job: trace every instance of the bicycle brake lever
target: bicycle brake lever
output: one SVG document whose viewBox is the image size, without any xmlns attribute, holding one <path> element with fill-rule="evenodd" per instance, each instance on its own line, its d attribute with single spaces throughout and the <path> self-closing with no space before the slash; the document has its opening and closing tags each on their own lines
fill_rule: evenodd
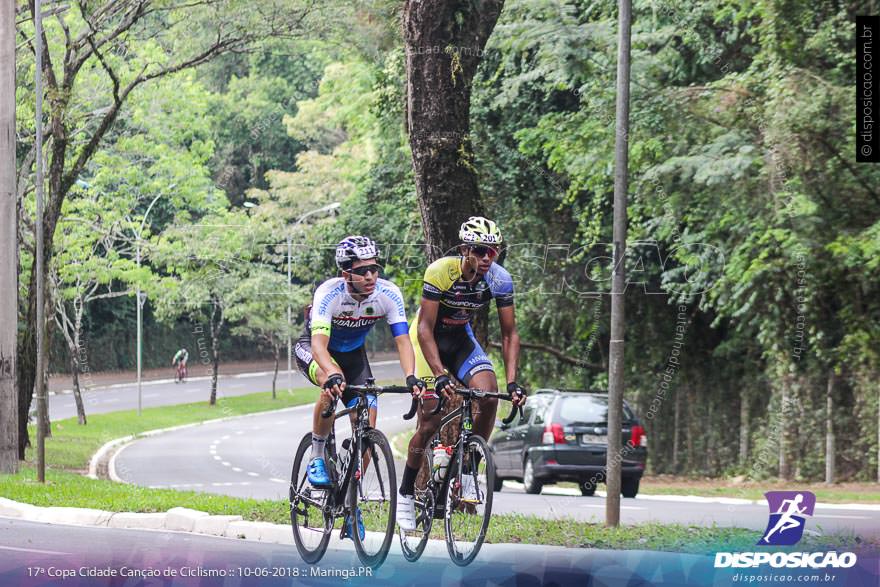
<svg viewBox="0 0 880 587">
<path fill-rule="evenodd" d="M 442 409 L 442 408 L 444 401 L 444 397 L 441 391 L 438 394 L 438 400 L 437 404 L 435 408 L 430 414 L 432 416 L 439 414 Z"/>
<path fill-rule="evenodd" d="M 321 416 L 326 419 L 331 417 L 335 411 L 337 400 L 338 399 L 334 397 L 331 401 L 326 410 L 322 412 Z"/>
<path fill-rule="evenodd" d="M 504 424 L 510 424 L 514 420 L 517 413 L 522 417 L 523 415 L 522 406 L 518 405 L 513 407 L 510 413 L 503 421 Z"/>
<path fill-rule="evenodd" d="M 418 408 L 419 400 L 413 396 L 410 409 L 403 417 L 404 420 L 409 420 L 413 418 Z"/>
</svg>

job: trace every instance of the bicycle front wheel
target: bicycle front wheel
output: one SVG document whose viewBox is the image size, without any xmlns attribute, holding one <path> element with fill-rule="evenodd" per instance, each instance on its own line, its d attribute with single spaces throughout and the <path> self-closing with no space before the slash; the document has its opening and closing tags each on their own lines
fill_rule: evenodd
<svg viewBox="0 0 880 587">
<path fill-rule="evenodd" d="M 330 512 L 330 488 L 314 488 L 307 480 L 307 468 L 311 459 L 312 433 L 306 433 L 297 450 L 293 466 L 289 491 L 290 515 L 294 538 L 299 554 L 305 562 L 314 564 L 321 560 L 326 550 L 333 527 L 333 518 Z"/>
<path fill-rule="evenodd" d="M 468 439 L 463 451 L 463 458 L 459 458 L 459 452 L 455 452 L 447 473 L 450 477 L 446 498 L 445 525 L 447 549 L 453 562 L 459 566 L 466 566 L 472 562 L 477 555 L 485 539 L 491 513 L 495 470 L 492 452 L 484 439 L 479 436 L 473 435 Z"/>
<path fill-rule="evenodd" d="M 386 559 L 393 537 L 397 493 L 395 469 L 389 442 L 381 431 L 371 428 L 360 440 L 360 460 L 349 487 L 349 503 L 355 511 L 355 517 L 359 514 L 363 522 L 364 536 L 358 531 L 352 532 L 356 553 L 363 564 L 374 569 L 378 568 Z"/>
</svg>

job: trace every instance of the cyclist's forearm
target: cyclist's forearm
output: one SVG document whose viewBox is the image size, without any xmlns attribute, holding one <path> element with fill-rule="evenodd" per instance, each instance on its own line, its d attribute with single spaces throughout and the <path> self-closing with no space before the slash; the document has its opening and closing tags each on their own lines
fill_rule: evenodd
<svg viewBox="0 0 880 587">
<path fill-rule="evenodd" d="M 439 352 L 433 334 L 433 327 L 429 328 L 420 322 L 418 330 L 418 335 L 419 345 L 423 355 L 431 370 L 434 376 L 438 376 L 445 373 L 442 363 L 440 359 Z"/>
<path fill-rule="evenodd" d="M 411 375 L 415 373 L 415 361 L 414 352 L 409 337 L 408 333 L 395 337 L 395 341 L 400 361 L 401 367 L 405 375 Z"/>
<path fill-rule="evenodd" d="M 502 335 L 502 355 L 505 363 L 506 377 L 508 383 L 516 381 L 519 355 L 520 349 L 520 341 L 518 332 L 515 330 L 507 335 Z"/>
</svg>

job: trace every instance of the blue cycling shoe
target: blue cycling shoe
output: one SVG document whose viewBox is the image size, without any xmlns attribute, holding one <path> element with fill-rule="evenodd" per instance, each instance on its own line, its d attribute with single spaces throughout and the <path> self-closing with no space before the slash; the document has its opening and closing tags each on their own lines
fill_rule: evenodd
<svg viewBox="0 0 880 587">
<path fill-rule="evenodd" d="M 358 533 L 361 541 L 365 540 L 365 530 L 360 508 L 355 509 L 358 528 Z M 352 538 L 352 533 L 351 520 L 350 516 L 346 516 L 343 525 L 343 530 L 340 538 Z"/>
<path fill-rule="evenodd" d="M 308 482 L 314 487 L 324 487 L 331 486 L 332 482 L 326 470 L 324 459 L 319 457 L 311 460 L 308 466 L 307 473 Z"/>
</svg>

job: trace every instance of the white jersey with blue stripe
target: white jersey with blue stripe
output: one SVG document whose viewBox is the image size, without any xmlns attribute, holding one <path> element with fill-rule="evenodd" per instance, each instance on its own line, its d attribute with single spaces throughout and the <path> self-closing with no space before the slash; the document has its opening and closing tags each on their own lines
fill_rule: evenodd
<svg viewBox="0 0 880 587">
<path fill-rule="evenodd" d="M 345 352 L 357 349 L 363 346 L 368 333 L 378 320 L 384 317 L 389 325 L 393 336 L 406 335 L 408 330 L 403 297 L 398 287 L 388 280 L 378 279 L 373 294 L 360 301 L 350 295 L 346 282 L 341 278 L 332 278 L 321 284 L 316 290 L 310 315 L 311 334 L 320 333 L 330 337 L 329 350 Z"/>
</svg>

